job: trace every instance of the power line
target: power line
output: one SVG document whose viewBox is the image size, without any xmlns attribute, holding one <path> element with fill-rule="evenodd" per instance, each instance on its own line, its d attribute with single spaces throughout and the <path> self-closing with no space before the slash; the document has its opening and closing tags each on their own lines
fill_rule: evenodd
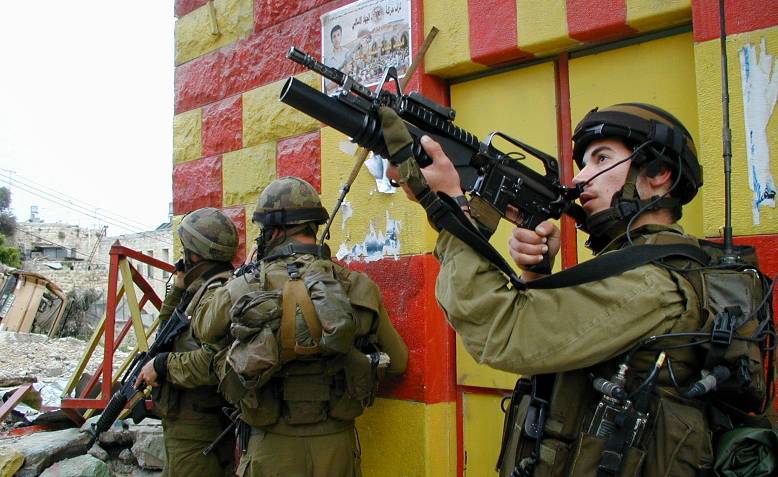
<svg viewBox="0 0 778 477">
<path fill-rule="evenodd" d="M 14 179 L 9 178 L 9 185 L 20 190 L 49 201 L 68 209 L 83 215 L 94 218 L 141 236 L 172 246 L 174 242 L 147 233 L 144 231 L 139 231 L 132 226 L 100 214 L 95 213 L 81 206 L 64 202 L 47 192 Z"/>
<path fill-rule="evenodd" d="M 100 207 L 64 193 L 52 187 L 38 182 L 8 169 L 0 169 L 5 172 L 9 183 L 15 181 L 29 187 L 52 196 L 57 200 L 64 201 L 74 206 L 88 211 L 115 221 L 131 227 L 125 229 L 133 231 L 137 229 L 144 230 L 148 230 L 152 227 L 135 219 L 126 217 L 103 208 L 108 213 L 101 213 L 97 212 Z"/>
</svg>

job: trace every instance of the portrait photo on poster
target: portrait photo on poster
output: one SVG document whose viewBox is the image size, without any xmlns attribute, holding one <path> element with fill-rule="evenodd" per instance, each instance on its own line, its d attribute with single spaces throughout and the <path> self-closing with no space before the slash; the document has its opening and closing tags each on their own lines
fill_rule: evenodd
<svg viewBox="0 0 778 477">
<path fill-rule="evenodd" d="M 411 63 L 411 0 L 362 0 L 344 6 L 321 16 L 322 34 L 322 62 L 328 66 L 339 69 L 363 85 L 371 86 L 379 83 L 386 68 L 393 66 L 397 69 L 398 77 L 403 77 Z M 339 86 L 323 79 L 321 90 L 331 95 Z"/>
</svg>

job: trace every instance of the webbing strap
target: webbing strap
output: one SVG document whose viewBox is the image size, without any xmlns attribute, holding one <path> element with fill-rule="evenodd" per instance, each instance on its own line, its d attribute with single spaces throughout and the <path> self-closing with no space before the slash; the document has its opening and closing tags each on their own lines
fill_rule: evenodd
<svg viewBox="0 0 778 477">
<path fill-rule="evenodd" d="M 297 355 L 306 355 L 318 353 L 322 330 L 313 305 L 307 290 L 302 280 L 298 278 L 291 278 L 284 284 L 282 299 L 282 316 L 280 330 L 282 361 L 291 360 Z M 296 316 L 297 306 L 299 306 L 313 342 L 313 346 L 303 346 L 296 342 Z"/>
<path fill-rule="evenodd" d="M 685 257 L 704 265 L 710 261 L 709 257 L 700 247 L 689 244 L 668 244 L 664 245 L 638 245 L 607 253 L 552 275 L 526 283 L 526 287 L 533 289 L 550 289 L 567 287 L 604 279 L 637 267 L 660 259 L 674 256 Z"/>
</svg>

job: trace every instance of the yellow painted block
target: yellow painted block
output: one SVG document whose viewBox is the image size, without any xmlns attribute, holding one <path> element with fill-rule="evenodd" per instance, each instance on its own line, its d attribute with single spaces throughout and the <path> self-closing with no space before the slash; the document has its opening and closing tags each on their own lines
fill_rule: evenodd
<svg viewBox="0 0 778 477">
<path fill-rule="evenodd" d="M 453 0 L 449 1 L 424 2 L 424 12 L 425 34 L 435 25 L 440 31 L 425 56 L 424 66 L 426 73 L 444 77 L 454 77 L 487 69 L 485 66 L 472 62 L 469 47 L 469 25 L 468 4 L 467 0 Z"/>
<path fill-rule="evenodd" d="M 212 23 L 211 6 L 207 4 L 178 19 L 175 25 L 175 64 L 179 65 L 197 57 L 246 37 L 253 33 L 254 26 L 253 17 L 253 0 L 214 0 L 213 7 L 217 29 L 216 33 Z"/>
<path fill-rule="evenodd" d="M 183 248 L 177 232 L 184 215 L 175 215 L 172 220 L 173 240 L 173 253 L 171 261 L 174 262 L 183 256 Z"/>
<path fill-rule="evenodd" d="M 329 244 L 334 253 L 341 249 L 348 250 L 363 245 L 368 237 L 373 234 L 377 237 L 385 236 L 392 229 L 390 221 L 396 221 L 398 226 L 399 253 L 403 255 L 428 253 L 433 250 L 437 235 L 427 222 L 426 216 L 421 206 L 409 201 L 401 190 L 391 194 L 377 192 L 375 179 L 363 165 L 360 172 L 346 198 L 347 204 L 339 213 L 330 230 L 331 236 Z M 339 196 L 342 186 L 348 178 L 354 163 L 354 155 L 343 151 L 353 146 L 346 136 L 328 127 L 321 129 L 321 194 L 323 205 L 331 211 Z M 386 258 L 391 258 L 395 252 L 391 252 Z"/>
<path fill-rule="evenodd" d="M 667 28 L 678 25 L 691 22 L 692 13 L 690 0 L 630 0 L 626 2 L 627 12 L 626 19 L 629 26 L 641 32 L 645 32 Z"/>
<path fill-rule="evenodd" d="M 316 130 L 319 126 L 318 122 L 309 116 L 279 101 L 279 96 L 286 79 L 254 89 L 243 94 L 243 141 L 245 146 L 253 146 L 286 137 L 293 136 Z M 320 76 L 310 70 L 297 76 L 298 79 L 315 88 L 320 89 Z"/>
<path fill-rule="evenodd" d="M 270 142 L 224 154 L 222 163 L 223 185 L 223 203 L 225 207 L 229 206 L 255 204 L 261 191 L 276 177 L 276 142 Z"/>
<path fill-rule="evenodd" d="M 374 405 L 358 418 L 356 423 L 362 450 L 362 471 L 365 476 L 416 476 L 420 477 L 449 476 L 456 474 L 456 408 L 455 403 L 428 404 L 390 399 L 377 399 Z"/>
<path fill-rule="evenodd" d="M 456 335 L 457 383 L 461 385 L 510 390 L 514 387 L 518 375 L 494 369 L 476 362 L 474 358 L 468 353 L 463 344 L 460 336 Z"/>
<path fill-rule="evenodd" d="M 200 158 L 202 155 L 202 110 L 199 108 L 176 115 L 173 122 L 173 162 L 176 164 Z"/>
<path fill-rule="evenodd" d="M 697 127 L 697 109 L 692 34 L 686 33 L 596 54 L 576 58 L 570 61 L 571 118 L 574 126 L 595 106 L 603 107 L 624 102 L 642 102 L 652 104 L 667 110 L 677 118 L 687 127 L 699 148 L 700 138 Z M 702 236 L 702 214 L 703 206 L 702 195 L 698 193 L 698 197 L 684 207 L 684 217 L 679 221 L 688 233 Z M 580 246 L 579 262 L 591 255 Z M 586 240 L 586 234 L 578 233 L 580 243 Z M 711 206 L 706 201 L 705 208 Z M 709 175 L 706 169 L 706 182 Z"/>
<path fill-rule="evenodd" d="M 475 477 L 496 476 L 495 464 L 499 455 L 503 424 L 503 414 L 501 410 L 501 396 L 473 393 L 466 392 L 463 397 L 463 424 L 465 459 L 465 466 L 464 473 L 465 477 Z"/>
<path fill-rule="evenodd" d="M 475 134 L 483 141 L 491 131 L 500 131 L 531 145 L 553 156 L 557 156 L 556 99 L 553 63 L 548 62 L 451 86 L 451 102 L 457 113 L 457 125 Z M 507 245 L 513 225 L 503 219 L 490 241 L 503 256 L 512 264 Z M 494 146 L 507 153 L 518 149 L 503 140 L 498 140 Z M 529 157 L 523 163 L 542 173 L 543 169 L 539 160 Z"/>
<path fill-rule="evenodd" d="M 761 52 L 760 41 L 765 39 L 766 53 L 772 55 L 773 63 L 778 55 L 778 26 L 757 31 L 729 36 L 727 44 L 730 106 L 730 126 L 732 133 L 732 224 L 734 235 L 746 235 L 778 232 L 778 212 L 775 208 L 759 207 L 759 224 L 755 223 L 753 204 L 754 195 L 749 186 L 748 163 L 741 66 L 739 52 L 747 43 L 754 46 L 758 59 Z M 694 45 L 698 93 L 697 97 L 699 110 L 706 113 L 699 118 L 701 147 L 698 147 L 705 174 L 705 185 L 702 190 L 705 204 L 704 215 L 704 230 L 706 237 L 723 235 L 724 215 L 724 181 L 721 132 L 722 126 L 720 43 L 717 39 Z M 767 146 L 769 153 L 769 169 L 773 178 L 778 177 L 778 115 L 774 109 L 767 125 Z M 777 74 L 773 66 L 773 80 Z M 768 64 L 762 59 L 762 65 Z"/>
<path fill-rule="evenodd" d="M 517 24 L 518 44 L 519 48 L 539 56 L 549 55 L 570 49 L 581 44 L 568 36 L 566 9 L 568 3 L 564 0 L 548 0 L 544 2 L 539 2 L 535 0 L 516 0 L 517 14 Z"/>
</svg>

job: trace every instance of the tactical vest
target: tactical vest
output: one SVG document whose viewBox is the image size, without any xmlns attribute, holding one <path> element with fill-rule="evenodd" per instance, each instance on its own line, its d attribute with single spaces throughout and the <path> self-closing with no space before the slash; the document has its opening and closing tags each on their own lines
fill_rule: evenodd
<svg viewBox="0 0 778 477">
<path fill-rule="evenodd" d="M 200 420 L 214 416 L 215 420 L 218 416 L 222 401 L 216 386 L 201 386 L 190 389 L 181 388 L 165 382 L 158 389 L 154 396 L 154 410 L 161 418 L 187 420 Z M 200 276 L 187 288 L 187 292 L 194 294 L 186 309 L 185 314 L 189 317 L 193 316 L 205 292 L 211 289 L 222 286 L 232 275 L 232 271 L 225 271 L 206 278 Z M 185 352 L 199 349 L 201 344 L 193 334 L 192 327 L 188 326 L 174 341 L 172 352 Z"/>
<path fill-rule="evenodd" d="M 712 436 L 732 428 L 734 420 L 748 421 L 746 413 L 762 413 L 772 400 L 773 351 L 771 345 L 774 335 L 769 288 L 770 281 L 758 273 L 752 248 L 737 250 L 744 261 L 741 267 L 707 268 L 687 257 L 675 256 L 660 258 L 673 275 L 690 282 L 698 296 L 701 321 L 679 318 L 667 334 L 687 333 L 673 338 L 648 339 L 646 346 L 636 347 L 628 354 L 586 369 L 519 380 L 506 408 L 502 447 L 497 466 L 501 476 L 683 476 L 708 475 L 712 472 L 715 458 Z M 650 235 L 651 245 L 694 245 L 715 259 L 720 252 L 716 245 L 671 233 Z M 604 254 L 585 267 L 589 281 L 621 273 L 601 270 Z M 706 389 L 701 371 L 717 370 L 719 366 L 731 370 L 731 377 L 719 376 L 712 389 Z M 623 401 L 604 394 L 630 393 L 631 409 L 624 409 Z M 629 362 L 630 369 L 619 377 L 620 364 Z M 608 257 L 618 262 L 629 255 Z M 693 396 L 694 386 L 701 386 L 699 395 Z M 703 342 L 698 346 L 684 346 L 695 341 Z M 642 248 L 651 254 L 657 249 Z M 562 280 L 575 276 L 574 271 Z M 613 391 L 618 383 L 621 391 Z"/>
<path fill-rule="evenodd" d="M 353 425 L 353 419 L 372 403 L 377 382 L 376 363 L 370 359 L 375 355 L 380 295 L 376 285 L 363 274 L 351 272 L 328 259 L 309 253 L 292 252 L 260 261 L 255 269 L 236 278 L 228 286 L 232 302 L 230 331 L 235 341 L 217 356 L 217 373 L 220 377 L 220 390 L 230 402 L 241 407 L 241 419 L 252 426 L 287 435 L 311 435 L 337 432 Z M 292 245 L 293 249 L 306 246 Z"/>
</svg>

